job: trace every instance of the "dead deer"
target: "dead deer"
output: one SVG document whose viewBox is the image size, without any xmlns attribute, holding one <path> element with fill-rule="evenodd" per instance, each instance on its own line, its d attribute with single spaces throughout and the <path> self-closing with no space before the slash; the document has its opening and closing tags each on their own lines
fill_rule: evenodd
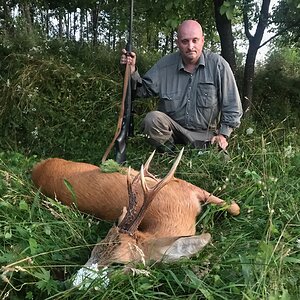
<svg viewBox="0 0 300 300">
<path fill-rule="evenodd" d="M 129 169 L 127 175 L 119 173 L 101 173 L 100 168 L 89 164 L 72 162 L 59 159 L 49 159 L 36 165 L 32 172 L 32 179 L 36 186 L 40 188 L 43 193 L 51 197 L 55 197 L 63 203 L 69 205 L 75 202 L 80 210 L 89 213 L 106 220 L 115 220 L 119 218 L 118 225 L 111 228 L 104 240 L 97 244 L 92 251 L 91 256 L 83 268 L 97 270 L 114 262 L 125 264 L 132 262 L 159 260 L 168 261 L 176 260 L 182 257 L 189 257 L 197 253 L 210 241 L 211 237 L 209 233 L 204 233 L 195 236 L 196 228 L 196 218 L 201 210 L 201 203 L 211 203 L 222 206 L 226 205 L 225 201 L 192 184 L 174 177 L 175 171 L 181 159 L 183 148 L 168 174 L 162 179 L 158 179 L 149 172 L 149 166 L 155 152 L 155 150 L 139 172 Z M 238 205 L 234 202 L 226 209 L 233 215 L 238 215 L 240 210 Z M 68 181 L 73 187 L 76 199 L 72 199 L 72 194 L 65 184 L 64 179 Z M 86 274 L 82 278 L 91 274 Z"/>
</svg>

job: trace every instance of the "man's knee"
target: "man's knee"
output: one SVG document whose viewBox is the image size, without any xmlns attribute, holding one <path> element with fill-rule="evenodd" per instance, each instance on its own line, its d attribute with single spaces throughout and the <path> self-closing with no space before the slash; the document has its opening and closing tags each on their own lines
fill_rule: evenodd
<svg viewBox="0 0 300 300">
<path fill-rule="evenodd" d="M 152 111 L 147 113 L 143 121 L 143 127 L 146 128 L 159 127 L 164 124 L 165 124 L 164 120 L 166 117 L 167 116 L 163 113 L 159 111 Z"/>
<path fill-rule="evenodd" d="M 152 111 L 148 113 L 147 114 L 144 119 L 142 124 L 142 128 L 143 132 L 151 139 L 149 141 L 153 144 L 157 145 L 160 144 L 164 144 L 165 141 L 169 140 L 172 134 L 170 127 L 169 117 L 165 114 L 159 111 Z"/>
</svg>

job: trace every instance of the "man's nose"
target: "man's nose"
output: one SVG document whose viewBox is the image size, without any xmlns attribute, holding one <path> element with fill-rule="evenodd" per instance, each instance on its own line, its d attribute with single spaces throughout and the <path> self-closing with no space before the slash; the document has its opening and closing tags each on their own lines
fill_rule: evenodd
<svg viewBox="0 0 300 300">
<path fill-rule="evenodd" d="M 193 49 L 194 45 L 194 44 L 191 40 L 188 44 L 188 48 L 191 49 Z"/>
</svg>

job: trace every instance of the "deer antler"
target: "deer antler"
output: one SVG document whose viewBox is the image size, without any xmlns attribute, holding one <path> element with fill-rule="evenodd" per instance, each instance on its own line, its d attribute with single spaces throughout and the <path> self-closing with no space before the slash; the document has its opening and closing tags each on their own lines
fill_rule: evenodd
<svg viewBox="0 0 300 300">
<path fill-rule="evenodd" d="M 183 154 L 184 149 L 183 147 L 169 172 L 163 179 L 158 181 L 153 174 L 151 174 L 148 170 L 151 161 L 154 155 L 155 151 L 151 154 L 144 167 L 142 164 L 140 172 L 131 182 L 130 172 L 130 168 L 128 171 L 127 182 L 128 186 L 129 204 L 127 212 L 124 218 L 118 226 L 120 230 L 128 233 L 131 235 L 136 231 L 143 218 L 145 214 L 147 209 L 155 197 L 158 192 L 169 182 L 174 178 L 174 174 Z M 136 212 L 136 197 L 134 193 L 132 188 L 133 184 L 137 182 L 139 178 L 140 179 L 144 195 L 144 200 L 141 208 L 137 214 Z M 149 177 L 157 181 L 157 184 L 150 188 L 147 186 L 146 182 L 145 177 Z"/>
<path fill-rule="evenodd" d="M 127 183 L 128 195 L 129 199 L 128 208 L 124 217 L 118 226 L 120 230 L 124 232 L 129 233 L 127 227 L 128 229 L 130 225 L 134 220 L 134 219 L 137 214 L 136 210 L 137 202 L 135 193 L 133 192 L 132 185 L 140 178 L 139 174 L 134 177 L 133 181 L 131 180 L 131 176 L 130 174 L 131 170 L 130 166 L 128 169 L 127 178 Z"/>
</svg>

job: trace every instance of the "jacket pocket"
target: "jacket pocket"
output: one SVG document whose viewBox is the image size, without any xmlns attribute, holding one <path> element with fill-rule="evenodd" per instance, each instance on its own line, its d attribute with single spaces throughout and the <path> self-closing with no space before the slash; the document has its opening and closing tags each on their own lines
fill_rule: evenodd
<svg viewBox="0 0 300 300">
<path fill-rule="evenodd" d="M 182 93 L 178 92 L 174 93 L 171 93 L 163 95 L 162 96 L 159 102 L 159 107 L 158 105 L 159 110 L 168 114 L 172 114 L 176 112 L 180 107 L 182 104 Z"/>
<path fill-rule="evenodd" d="M 215 107 L 218 103 L 217 93 L 217 89 L 214 85 L 213 83 L 204 82 L 200 82 L 197 86 L 197 106 L 200 107 L 207 108 L 211 108 Z"/>
</svg>

